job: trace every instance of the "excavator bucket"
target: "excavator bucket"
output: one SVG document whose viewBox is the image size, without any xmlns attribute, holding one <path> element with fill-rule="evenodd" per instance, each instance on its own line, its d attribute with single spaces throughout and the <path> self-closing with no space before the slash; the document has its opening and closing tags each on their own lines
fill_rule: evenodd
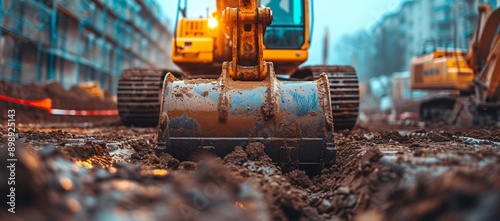
<svg viewBox="0 0 500 221">
<path fill-rule="evenodd" d="M 272 159 L 283 167 L 296 167 L 300 165 L 329 165 L 335 161 L 335 146 L 332 140 L 333 120 L 328 77 L 323 73 L 317 81 L 297 82 L 282 82 L 277 79 L 272 63 L 263 61 L 263 36 L 265 29 L 272 21 L 272 14 L 269 8 L 257 8 L 257 0 L 239 0 L 239 8 L 228 8 L 224 10 L 222 19 L 227 26 L 232 40 L 232 61 L 223 63 L 221 76 L 216 80 L 178 80 L 169 73 L 164 79 L 158 128 L 158 148 L 163 149 L 179 160 L 188 160 L 200 153 L 210 152 L 222 157 L 233 151 L 236 146 L 244 146 L 253 142 L 262 142 L 265 146 L 265 151 Z"/>
<path fill-rule="evenodd" d="M 284 165 L 330 164 L 334 162 L 335 156 L 335 147 L 332 141 L 332 134 L 333 126 L 328 77 L 324 73 L 316 81 L 281 81 L 277 80 L 272 63 L 266 63 L 268 73 L 266 78 L 262 81 L 240 81 L 234 80 L 228 76 L 228 63 L 224 63 L 222 74 L 217 80 L 178 80 L 171 74 L 166 75 L 163 86 L 158 136 L 158 148 L 163 149 L 179 160 L 188 160 L 199 152 L 210 152 L 222 157 L 234 150 L 235 146 L 244 146 L 253 142 L 262 142 L 265 146 L 265 151 L 274 161 Z"/>
</svg>

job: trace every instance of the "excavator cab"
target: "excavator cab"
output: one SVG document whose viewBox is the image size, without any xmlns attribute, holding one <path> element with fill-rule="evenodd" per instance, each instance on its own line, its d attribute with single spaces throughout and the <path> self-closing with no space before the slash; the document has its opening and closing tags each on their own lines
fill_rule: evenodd
<svg viewBox="0 0 500 221">
<path fill-rule="evenodd" d="M 172 43 L 172 59 L 189 77 L 197 77 L 202 76 L 208 78 L 214 78 L 219 77 L 223 62 L 231 59 L 229 46 L 230 38 L 222 21 L 222 11 L 227 7 L 237 7 L 237 1 L 221 0 L 216 2 L 218 11 L 212 13 L 210 17 L 198 18 L 188 18 L 183 16 L 184 9 L 179 9 L 179 16 Z M 269 27 L 265 30 L 263 52 L 264 60 L 273 62 L 276 73 L 291 75 L 308 57 L 308 50 L 310 46 L 310 16 L 309 0 L 258 0 L 259 7 L 269 7 L 273 13 L 273 21 Z"/>
<path fill-rule="evenodd" d="M 264 44 L 267 49 L 300 49 L 305 42 L 305 22 L 303 18 L 306 14 L 304 11 L 304 0 L 260 0 L 260 5 L 263 6 L 270 7 L 273 13 L 273 23 L 268 27 L 264 36 Z"/>
<path fill-rule="evenodd" d="M 310 16 L 309 0 L 260 0 L 260 5 L 271 8 L 273 15 L 273 23 L 267 29 L 264 36 L 264 60 L 273 62 L 277 73 L 291 75 L 302 63 L 306 61 L 308 57 L 308 53 L 310 37 Z"/>
</svg>

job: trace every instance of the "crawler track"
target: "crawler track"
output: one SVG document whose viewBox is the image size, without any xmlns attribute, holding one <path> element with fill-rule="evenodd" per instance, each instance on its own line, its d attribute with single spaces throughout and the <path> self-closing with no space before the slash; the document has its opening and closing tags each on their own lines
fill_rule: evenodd
<svg viewBox="0 0 500 221">
<path fill-rule="evenodd" d="M 468 128 L 474 126 L 491 124 L 492 123 L 498 122 L 500 114 L 500 106 L 494 103 L 482 103 L 474 102 L 474 100 L 469 97 L 451 97 L 438 97 L 429 99 L 421 103 L 419 112 L 421 121 L 445 121 L 452 125 Z"/>
<path fill-rule="evenodd" d="M 160 104 L 160 99 L 162 84 L 162 80 L 165 75 L 165 71 L 159 70 L 137 69 L 129 69 L 123 71 L 120 77 L 119 82 L 117 95 L 119 112 L 120 118 L 123 124 L 128 126 L 133 125 L 138 126 L 153 127 L 157 125 L 159 116 Z"/>
<path fill-rule="evenodd" d="M 318 79 L 321 73 L 326 73 L 329 79 L 332 108 L 335 132 L 336 131 L 347 129 L 351 130 L 354 126 L 358 117 L 359 107 L 359 81 L 355 69 L 350 66 L 308 66 L 303 69 L 310 69 L 315 79 Z"/>
</svg>

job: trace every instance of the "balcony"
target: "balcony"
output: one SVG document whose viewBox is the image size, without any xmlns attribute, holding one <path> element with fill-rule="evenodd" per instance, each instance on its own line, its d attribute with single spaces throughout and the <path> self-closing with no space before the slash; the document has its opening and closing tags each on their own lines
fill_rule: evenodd
<svg viewBox="0 0 500 221">
<path fill-rule="evenodd" d="M 41 41 L 45 44 L 50 43 L 49 34 L 49 23 L 51 15 L 50 10 L 46 9 L 44 5 L 31 0 L 13 0 L 9 1 L 4 1 L 3 16 L 0 21 L 2 21 L 2 27 L 5 32 L 27 41 L 34 42 Z"/>
</svg>

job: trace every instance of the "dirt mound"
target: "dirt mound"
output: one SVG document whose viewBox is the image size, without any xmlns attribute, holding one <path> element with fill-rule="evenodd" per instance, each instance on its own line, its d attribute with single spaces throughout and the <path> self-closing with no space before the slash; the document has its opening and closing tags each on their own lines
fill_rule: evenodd
<svg viewBox="0 0 500 221">
<path fill-rule="evenodd" d="M 378 136 L 374 140 L 375 143 L 385 143 L 392 142 L 407 143 L 411 142 L 411 141 L 409 137 L 405 135 L 406 136 L 401 135 L 398 131 L 394 130 L 392 131 L 383 132 Z"/>
<path fill-rule="evenodd" d="M 495 129 L 476 129 L 469 132 L 465 134 L 465 136 L 479 139 L 483 139 L 498 142 L 500 142 L 500 130 L 497 128 L 493 128 Z"/>
<path fill-rule="evenodd" d="M 34 129 L 19 134 L 22 142 L 39 146 L 47 142 L 58 146 L 54 151 L 43 149 L 38 151 L 40 169 L 35 170 L 34 182 L 22 181 L 28 195 L 25 202 L 40 202 L 45 204 L 26 203 L 26 207 L 20 209 L 19 214 L 38 214 L 37 220 L 80 219 L 117 219 L 131 216 L 146 220 L 182 219 L 203 220 L 423 220 L 498 220 L 499 215 L 500 154 L 497 144 L 468 142 L 460 133 L 437 129 L 430 130 L 378 131 L 359 129 L 346 133 L 335 134 L 337 153 L 336 163 L 331 167 L 322 169 L 319 175 L 314 176 L 298 169 L 285 172 L 267 156 L 262 143 L 252 143 L 246 146 L 238 146 L 222 159 L 213 156 L 210 160 L 180 162 L 168 154 L 155 150 L 155 129 L 144 129 L 120 127 L 98 129 L 92 128 L 78 130 L 41 132 Z M 131 151 L 125 160 L 113 162 L 110 158 L 115 150 L 126 146 Z M 91 159 L 99 159 L 112 164 L 106 164 Z M 30 177 L 31 172 L 22 172 Z M 47 191 L 35 192 L 41 188 Z"/>
<path fill-rule="evenodd" d="M 307 175 L 305 171 L 301 170 L 293 170 L 285 175 L 290 183 L 296 186 L 298 186 L 304 188 L 308 188 L 314 185 L 310 178 Z"/>
<path fill-rule="evenodd" d="M 308 195 L 303 191 L 291 184 L 288 179 L 300 180 L 300 178 L 293 176 L 292 172 L 287 176 L 282 174 L 280 168 L 276 167 L 268 156 L 264 153 L 264 147 L 262 143 L 251 143 L 244 148 L 238 147 L 231 153 L 224 158 L 225 163 L 235 166 L 230 167 L 233 176 L 237 179 L 248 183 L 252 186 L 261 191 L 264 198 L 268 206 L 267 210 L 270 215 L 272 220 L 319 220 L 327 218 L 319 214 L 316 209 L 309 206 Z M 295 174 L 304 179 L 301 172 Z"/>
<path fill-rule="evenodd" d="M 215 162 L 202 162 L 196 165 L 196 171 L 189 174 L 183 174 L 166 170 L 154 169 L 127 164 L 117 164 L 107 169 L 99 168 L 88 169 L 76 166 L 69 161 L 59 152 L 51 148 L 42 150 L 38 156 L 19 147 L 21 157 L 18 164 L 19 174 L 16 190 L 18 194 L 15 214 L 7 212 L 6 204 L 1 206 L 0 215 L 6 220 L 63 220 L 67 219 L 90 220 L 121 220 L 127 217 L 133 217 L 138 220 L 269 220 L 266 204 L 260 192 L 255 190 L 249 185 L 237 182 L 230 174 L 227 167 Z M 7 184 L 3 182 L 0 185 L 0 190 L 6 192 Z M 2 177 L 7 177 L 6 170 L 1 170 Z"/>
<path fill-rule="evenodd" d="M 180 162 L 167 153 L 155 153 L 155 147 L 153 144 L 142 141 L 134 141 L 136 142 L 129 143 L 136 152 L 132 154 L 131 159 L 131 163 L 140 164 L 147 166 L 152 166 L 158 168 L 174 169 L 178 169 L 180 165 Z"/>
<path fill-rule="evenodd" d="M 75 110 L 113 110 L 117 108 L 115 103 L 109 95 L 102 99 L 88 95 L 84 90 L 75 86 L 69 90 L 65 90 L 59 82 L 52 82 L 45 84 L 25 84 L 23 85 L 13 84 L 0 80 L 0 95 L 4 95 L 10 97 L 27 100 L 39 100 L 49 98 L 52 100 L 52 109 Z M 26 106 L 4 101 L 0 101 L 0 112 L 7 113 L 7 110 L 13 109 L 17 112 L 15 117 L 17 122 L 25 124 L 34 123 L 54 123 L 58 122 L 73 123 L 83 122 L 104 123 L 118 122 L 118 117 L 98 117 L 76 116 L 65 116 L 51 115 L 45 110 L 38 108 Z M 2 114 L 0 120 L 6 120 L 8 115 Z"/>
<path fill-rule="evenodd" d="M 429 137 L 431 141 L 436 142 L 446 142 L 452 140 L 452 135 L 447 133 L 441 132 L 439 133 L 433 132 L 432 131 L 427 134 L 428 139 Z"/>
<path fill-rule="evenodd" d="M 304 171 L 293 171 L 286 176 L 281 174 L 281 170 L 273 164 L 271 160 L 264 152 L 264 147 L 262 143 L 252 143 L 244 147 L 237 146 L 234 151 L 229 154 L 222 160 L 215 160 L 216 162 L 227 163 L 230 176 L 235 182 L 246 183 L 251 187 L 257 189 L 261 192 L 266 205 L 264 214 L 269 214 L 272 220 L 297 220 L 301 218 L 306 219 L 314 218 L 318 220 L 327 217 L 320 216 L 315 208 L 309 207 L 308 196 L 301 190 L 293 186 L 288 179 L 290 179 L 305 186 L 313 184 L 306 175 Z M 181 163 L 166 153 L 155 153 L 153 145 L 143 142 L 131 145 L 136 151 L 131 158 L 133 163 L 138 163 L 156 168 L 160 166 L 182 172 L 187 172 L 196 171 L 203 167 L 198 163 L 186 161 Z"/>
<path fill-rule="evenodd" d="M 75 162 L 79 165 L 83 165 L 83 166 L 92 168 L 94 167 L 107 168 L 111 167 L 114 163 L 114 161 L 110 155 L 106 147 L 106 143 L 87 143 L 80 146 L 74 146 L 57 149 L 61 152 L 61 154 L 67 157 L 71 160 Z"/>
<path fill-rule="evenodd" d="M 482 170 L 474 172 L 448 172 L 436 179 L 429 179 L 425 177 L 421 177 L 417 182 L 415 187 L 410 189 L 397 189 L 388 195 L 391 202 L 387 208 L 379 212 L 365 214 L 366 218 L 372 218 L 377 217 L 381 220 L 497 220 L 500 215 L 500 170 L 496 168 L 487 167 Z M 381 213 L 374 216 L 375 213 Z"/>
<path fill-rule="evenodd" d="M 342 148 L 340 155 L 345 157 L 340 158 L 338 165 L 323 171 L 320 177 L 316 179 L 320 191 L 316 192 L 320 200 L 328 202 L 326 204 L 331 206 L 326 211 L 343 219 L 349 220 L 353 219 L 355 215 L 363 211 L 379 206 L 387 201 L 386 196 L 387 191 L 399 182 L 403 174 L 400 168 L 396 166 L 387 165 L 380 162 L 380 158 L 384 155 L 375 148 L 365 150 L 355 149 L 346 149 Z"/>
</svg>

